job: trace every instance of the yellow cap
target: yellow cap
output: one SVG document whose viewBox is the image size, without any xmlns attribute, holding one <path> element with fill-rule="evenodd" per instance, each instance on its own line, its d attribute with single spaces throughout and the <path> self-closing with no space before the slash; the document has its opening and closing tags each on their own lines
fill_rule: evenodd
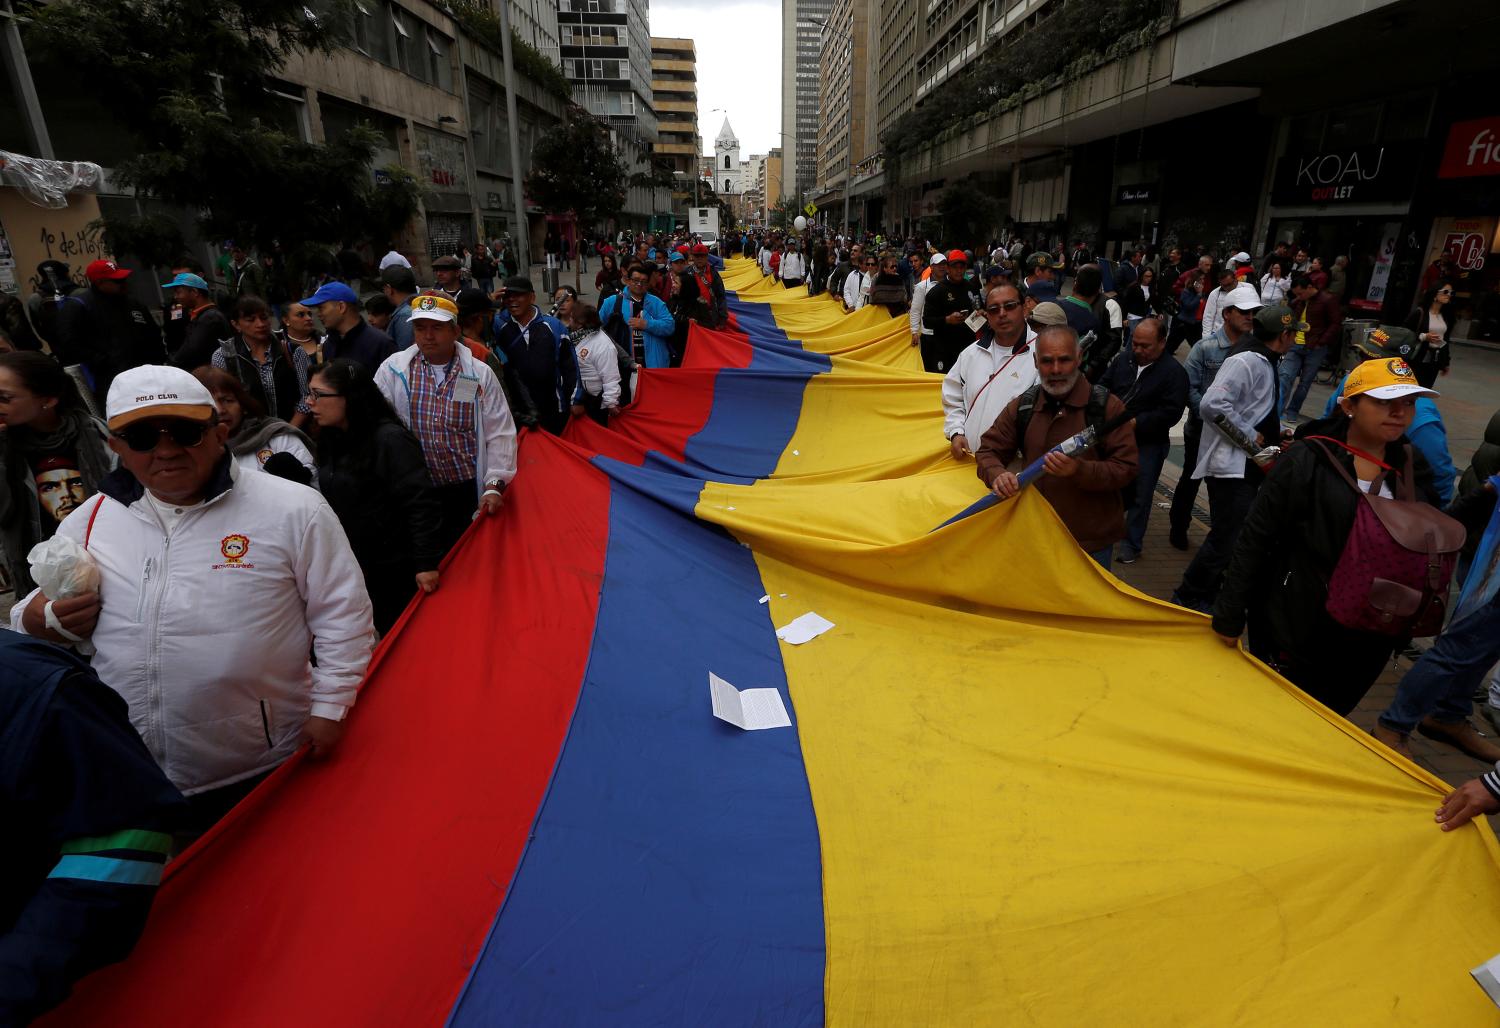
<svg viewBox="0 0 1500 1028">
<path fill-rule="evenodd" d="M 425 294 L 413 297 L 410 303 L 412 320 L 431 320 L 453 322 L 458 321 L 458 309 L 452 301 L 442 296 Z"/>
<path fill-rule="evenodd" d="M 1371 359 L 1356 366 L 1346 379 L 1343 392 L 1345 396 L 1369 395 L 1375 398 L 1387 400 L 1405 396 L 1427 396 L 1436 397 L 1440 394 L 1419 384 L 1410 366 L 1400 357 Z"/>
</svg>

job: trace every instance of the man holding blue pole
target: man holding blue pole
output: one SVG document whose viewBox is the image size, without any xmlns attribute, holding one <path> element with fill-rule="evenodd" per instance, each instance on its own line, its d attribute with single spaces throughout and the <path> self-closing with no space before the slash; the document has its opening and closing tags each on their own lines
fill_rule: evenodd
<svg viewBox="0 0 1500 1028">
<path fill-rule="evenodd" d="M 1102 566 L 1109 568 L 1114 544 L 1126 535 L 1122 491 L 1137 475 L 1138 457 L 1134 431 L 1123 403 L 1103 386 L 1092 386 L 1082 374 L 1077 334 L 1069 327 L 1052 325 L 1039 330 L 1032 350 L 1041 382 L 1010 402 L 983 436 L 976 454 L 978 477 L 1003 500 L 1015 495 L 1026 483 L 1006 466 L 1019 457 L 1028 465 L 1039 460 L 1045 473 L 1036 479 L 1036 488 L 1046 497 L 1082 548 Z M 1091 427 L 1098 440 L 1068 455 L 1060 446 Z"/>
</svg>

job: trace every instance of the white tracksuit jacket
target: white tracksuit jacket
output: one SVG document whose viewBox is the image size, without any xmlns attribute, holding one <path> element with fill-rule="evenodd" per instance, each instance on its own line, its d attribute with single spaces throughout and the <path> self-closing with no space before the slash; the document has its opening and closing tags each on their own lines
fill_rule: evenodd
<svg viewBox="0 0 1500 1028">
<path fill-rule="evenodd" d="M 186 795 L 224 786 L 276 767 L 298 748 L 302 728 L 310 715 L 340 720 L 352 705 L 375 643 L 371 607 L 360 570 L 336 514 L 315 490 L 265 473 L 243 473 L 233 460 L 222 464 L 207 501 L 179 517 L 168 535 L 137 481 L 121 468 L 106 478 L 99 494 L 65 517 L 57 533 L 86 545 L 101 571 L 101 612 L 91 640 L 98 651 L 91 662 L 100 679 L 127 700 L 131 721 L 167 777 Z M 19 631 L 27 596 L 12 608 L 11 627 Z M 308 657 L 315 647 L 317 667 Z"/>
<path fill-rule="evenodd" d="M 944 434 L 950 441 L 955 434 L 964 434 L 972 451 L 977 451 L 982 436 L 994 423 L 1007 404 L 1039 381 L 1033 354 L 1027 349 L 1013 354 L 993 345 L 993 335 L 986 325 L 980 339 L 963 350 L 944 378 L 942 396 L 945 415 Z M 1034 343 L 1035 333 L 1028 327 L 1026 333 L 1027 348 Z"/>
</svg>

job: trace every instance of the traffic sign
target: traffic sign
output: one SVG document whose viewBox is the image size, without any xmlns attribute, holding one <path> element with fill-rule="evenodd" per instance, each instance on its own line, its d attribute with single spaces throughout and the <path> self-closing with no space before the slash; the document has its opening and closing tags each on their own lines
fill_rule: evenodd
<svg viewBox="0 0 1500 1028">
<path fill-rule="evenodd" d="M 805 214 L 810 217 L 815 216 L 818 210 L 817 206 L 814 203 L 810 202 L 804 207 Z"/>
</svg>

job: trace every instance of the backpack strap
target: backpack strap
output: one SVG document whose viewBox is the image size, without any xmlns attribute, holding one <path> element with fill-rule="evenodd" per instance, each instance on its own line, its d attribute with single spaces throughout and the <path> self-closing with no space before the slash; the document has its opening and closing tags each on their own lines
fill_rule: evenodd
<svg viewBox="0 0 1500 1028">
<path fill-rule="evenodd" d="M 1032 386 L 1020 395 L 1016 418 L 1017 440 L 1017 450 L 1024 453 L 1024 442 L 1034 411 L 1035 405 L 1041 390 L 1040 384 Z"/>
</svg>

